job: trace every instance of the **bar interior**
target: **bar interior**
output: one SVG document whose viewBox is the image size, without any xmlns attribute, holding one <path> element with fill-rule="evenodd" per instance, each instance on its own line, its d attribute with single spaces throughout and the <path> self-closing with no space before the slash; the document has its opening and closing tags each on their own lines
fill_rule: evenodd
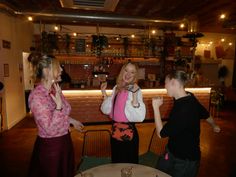
<svg viewBox="0 0 236 177">
<path fill-rule="evenodd" d="M 110 96 L 121 68 L 125 63 L 132 62 L 138 64 L 138 84 L 141 89 L 143 98 L 146 108 L 145 120 L 137 125 L 140 136 L 139 145 L 139 156 L 143 155 L 150 149 L 155 125 L 152 104 L 152 97 L 163 96 L 164 102 L 160 109 L 163 121 L 168 121 L 168 117 L 173 105 L 173 98 L 169 97 L 165 88 L 165 75 L 174 70 L 184 70 L 188 76 L 186 90 L 193 93 L 199 101 L 210 113 L 213 119 L 220 128 L 220 132 L 215 134 L 207 124 L 201 121 L 201 139 L 200 146 L 202 153 L 202 161 L 198 177 L 215 176 L 236 176 L 234 168 L 236 162 L 230 156 L 235 153 L 236 145 L 229 145 L 236 136 L 235 128 L 236 122 L 234 118 L 236 97 L 236 12 L 236 3 L 229 0 L 209 1 L 200 1 L 188 2 L 183 0 L 176 2 L 164 1 L 106 0 L 91 1 L 75 0 L 33 1 L 9 0 L 0 2 L 0 127 L 0 173 L 5 177 L 26 176 L 37 128 L 28 104 L 28 96 L 35 87 L 32 77 L 33 70 L 28 59 L 31 52 L 39 52 L 54 55 L 62 67 L 62 81 L 60 85 L 63 94 L 73 109 L 69 116 L 85 124 L 85 130 L 111 130 L 111 119 L 100 110 L 103 99 L 100 87 L 102 82 L 107 81 L 107 92 Z M 85 141 L 85 133 L 77 132 L 71 127 L 72 137 L 75 149 L 75 159 L 77 166 L 81 165 Z M 159 148 L 157 153 L 164 152 L 165 141 Z M 9 160 L 8 155 L 15 152 L 20 155 L 13 155 Z M 18 168 L 16 164 L 21 164 L 20 160 L 26 163 Z M 103 138 L 102 142 L 107 145 L 107 141 Z M 76 177 L 84 176 L 78 172 Z M 88 173 L 97 173 L 96 169 Z M 16 139 L 16 144 L 9 139 Z M 133 168 L 142 169 L 141 165 Z M 97 153 L 94 148 L 92 153 Z M 107 149 L 106 155 L 110 153 Z M 108 171 L 112 170 L 107 166 Z"/>
</svg>

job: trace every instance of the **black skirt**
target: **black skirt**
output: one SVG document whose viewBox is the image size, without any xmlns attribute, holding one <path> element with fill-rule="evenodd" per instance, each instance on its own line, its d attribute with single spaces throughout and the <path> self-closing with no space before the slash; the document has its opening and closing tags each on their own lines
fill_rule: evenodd
<svg viewBox="0 0 236 177">
<path fill-rule="evenodd" d="M 139 136 L 136 128 L 134 123 L 131 123 L 133 128 L 133 132 L 134 132 L 132 140 L 128 141 L 121 141 L 114 138 L 111 138 L 111 149 L 112 163 L 133 163 L 138 164 L 139 160 L 138 156 L 139 154 Z"/>
<path fill-rule="evenodd" d="M 74 175 L 74 155 L 73 146 L 71 138 L 70 133 L 60 137 L 50 138 L 42 138 L 38 136 L 35 143 L 31 159 L 29 170 L 28 177 L 73 177 Z"/>
</svg>

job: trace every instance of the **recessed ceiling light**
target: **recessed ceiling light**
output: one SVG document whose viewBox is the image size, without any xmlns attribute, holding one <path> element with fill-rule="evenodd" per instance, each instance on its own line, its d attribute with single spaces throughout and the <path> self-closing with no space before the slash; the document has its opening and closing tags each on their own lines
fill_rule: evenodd
<svg viewBox="0 0 236 177">
<path fill-rule="evenodd" d="M 183 24 L 182 22 L 180 25 L 180 28 L 184 28 L 185 26 L 184 22 Z"/>
<path fill-rule="evenodd" d="M 220 19 L 222 20 L 226 18 L 226 13 L 225 15 L 224 13 L 220 15 Z"/>
<path fill-rule="evenodd" d="M 33 19 L 30 15 L 28 18 L 28 21 L 33 21 Z"/>
<path fill-rule="evenodd" d="M 58 31 L 59 30 L 58 26 L 54 26 L 54 30 Z"/>
</svg>

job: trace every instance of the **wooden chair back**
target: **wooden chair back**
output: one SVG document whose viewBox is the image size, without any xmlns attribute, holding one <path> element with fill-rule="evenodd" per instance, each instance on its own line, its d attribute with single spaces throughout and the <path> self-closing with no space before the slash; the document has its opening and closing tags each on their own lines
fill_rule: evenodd
<svg viewBox="0 0 236 177">
<path fill-rule="evenodd" d="M 160 155 L 164 153 L 165 152 L 165 148 L 168 141 L 168 138 L 160 138 L 157 134 L 156 127 L 153 131 L 149 146 L 148 150 L 149 148 L 149 152 L 150 151 L 158 155 Z"/>
<path fill-rule="evenodd" d="M 109 130 L 87 130 L 84 134 L 84 139 L 83 143 L 82 156 L 102 157 L 110 157 L 111 155 L 111 143 L 110 145 L 111 134 Z"/>
</svg>

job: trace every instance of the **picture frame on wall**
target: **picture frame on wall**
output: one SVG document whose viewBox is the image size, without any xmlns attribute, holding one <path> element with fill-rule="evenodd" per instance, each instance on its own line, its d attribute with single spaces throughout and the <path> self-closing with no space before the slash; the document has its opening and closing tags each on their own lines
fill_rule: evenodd
<svg viewBox="0 0 236 177">
<path fill-rule="evenodd" d="M 2 47 L 6 49 L 11 49 L 11 42 L 6 40 L 2 40 Z"/>
<path fill-rule="evenodd" d="M 9 64 L 4 64 L 4 69 L 3 67 L 4 71 L 4 77 L 9 77 Z"/>
</svg>

